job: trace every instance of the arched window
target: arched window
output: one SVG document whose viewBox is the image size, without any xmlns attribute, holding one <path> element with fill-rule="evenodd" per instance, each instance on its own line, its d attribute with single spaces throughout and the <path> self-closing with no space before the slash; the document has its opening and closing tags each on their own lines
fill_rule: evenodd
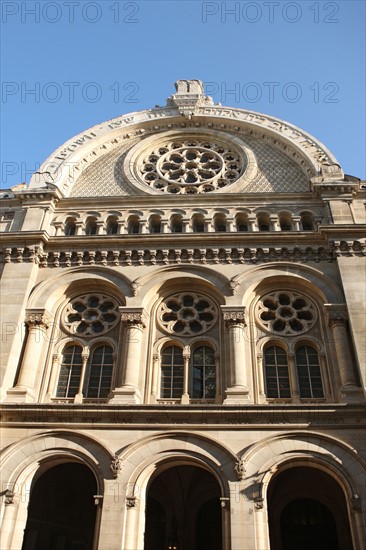
<svg viewBox="0 0 366 550">
<path fill-rule="evenodd" d="M 205 227 L 204 218 L 202 215 L 194 215 L 193 219 L 192 220 L 192 226 L 193 232 L 203 232 L 205 231 Z"/>
<path fill-rule="evenodd" d="M 317 350 L 310 346 L 306 345 L 299 347 L 296 351 L 296 366 L 297 370 L 300 396 L 300 398 L 320 398 L 324 397 L 319 361 Z"/>
<path fill-rule="evenodd" d="M 118 230 L 118 223 L 116 219 L 114 218 L 110 218 L 107 223 L 107 229 L 106 231 L 108 235 L 110 235 L 117 234 Z"/>
<path fill-rule="evenodd" d="M 278 346 L 269 346 L 264 351 L 264 364 L 266 387 L 266 394 L 268 398 L 291 398 L 288 365 L 287 354 L 285 350 Z"/>
<path fill-rule="evenodd" d="M 76 227 L 75 222 L 74 220 L 69 220 L 66 222 L 65 229 L 65 235 L 67 236 L 71 236 L 75 235 L 76 231 Z"/>
<path fill-rule="evenodd" d="M 69 345 L 64 348 L 62 355 L 62 359 L 56 395 L 58 397 L 65 398 L 74 397 L 79 392 L 79 388 L 82 369 L 82 348 L 77 345 Z"/>
<path fill-rule="evenodd" d="M 163 349 L 161 356 L 161 398 L 179 398 L 182 396 L 183 392 L 184 365 L 182 349 L 177 346 L 168 346 Z"/>
<path fill-rule="evenodd" d="M 87 398 L 106 398 L 110 392 L 111 386 L 113 366 L 113 350 L 111 346 L 105 345 L 98 346 L 93 352 L 90 363 L 90 371 L 86 395 Z"/>
<path fill-rule="evenodd" d="M 192 398 L 203 399 L 201 398 L 213 399 L 215 398 L 216 390 L 216 380 L 215 357 L 214 350 L 208 346 L 200 346 L 195 348 L 192 355 Z"/>
<path fill-rule="evenodd" d="M 268 214 L 264 213 L 260 213 L 262 214 L 259 214 L 257 219 L 259 232 L 260 231 L 269 231 L 270 229 L 270 220 Z"/>
<path fill-rule="evenodd" d="M 314 223 L 312 214 L 308 213 L 302 213 L 301 216 L 301 226 L 303 231 L 310 231 L 314 230 Z"/>
<path fill-rule="evenodd" d="M 139 221 L 137 217 L 135 216 L 131 216 L 128 222 L 128 233 L 131 234 L 138 234 L 139 232 Z"/>
<path fill-rule="evenodd" d="M 291 215 L 288 213 L 281 213 L 279 217 L 279 220 L 281 231 L 291 231 L 292 229 L 292 222 Z"/>
<path fill-rule="evenodd" d="M 96 235 L 97 231 L 97 226 L 96 222 L 94 218 L 90 218 L 87 222 L 85 228 L 85 234 L 88 235 Z"/>
<path fill-rule="evenodd" d="M 174 215 L 171 219 L 171 232 L 174 233 L 182 233 L 183 231 L 183 225 L 182 216 L 178 215 Z"/>
<path fill-rule="evenodd" d="M 161 220 L 159 216 L 152 216 L 150 220 L 149 229 L 150 233 L 160 233 L 161 231 Z"/>
</svg>

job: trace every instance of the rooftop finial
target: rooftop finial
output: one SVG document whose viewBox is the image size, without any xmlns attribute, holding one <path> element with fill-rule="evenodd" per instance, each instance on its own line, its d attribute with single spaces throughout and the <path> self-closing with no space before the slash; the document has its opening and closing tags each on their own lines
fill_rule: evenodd
<svg viewBox="0 0 366 550">
<path fill-rule="evenodd" d="M 176 93 L 167 99 L 167 106 L 172 107 L 170 106 L 176 107 L 181 114 L 189 118 L 196 114 L 196 111 L 198 107 L 209 105 L 213 105 L 213 101 L 211 97 L 204 95 L 204 89 L 203 82 L 199 80 L 179 80 L 175 82 Z"/>
</svg>

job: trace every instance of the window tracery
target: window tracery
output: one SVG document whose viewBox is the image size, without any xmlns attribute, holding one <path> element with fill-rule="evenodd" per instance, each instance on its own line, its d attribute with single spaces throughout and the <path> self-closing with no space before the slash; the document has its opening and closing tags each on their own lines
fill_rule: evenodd
<svg viewBox="0 0 366 550">
<path fill-rule="evenodd" d="M 76 297 L 70 301 L 65 308 L 62 315 L 62 324 L 68 333 L 81 335 L 84 337 L 91 337 L 104 334 L 113 328 L 119 322 L 118 303 L 108 295 L 94 293 Z"/>
<path fill-rule="evenodd" d="M 156 190 L 176 194 L 183 194 L 206 193 L 225 187 L 236 181 L 244 171 L 245 165 L 245 159 L 233 146 L 222 144 L 202 138 L 193 138 L 171 141 L 165 141 L 148 152 L 142 160 L 140 168 L 140 175 L 145 183 Z"/>
<path fill-rule="evenodd" d="M 171 296 L 164 300 L 161 304 L 158 313 L 158 321 L 160 325 L 166 332 L 183 336 L 190 336 L 205 333 L 213 326 L 217 319 L 217 311 L 213 302 L 208 297 L 195 293 L 189 292 L 185 292 L 180 294 Z"/>
<path fill-rule="evenodd" d="M 257 305 L 257 318 L 261 326 L 267 331 L 273 333 L 291 336 L 300 334 L 308 331 L 315 323 L 317 319 L 316 309 L 312 301 L 302 294 L 286 291 L 270 292 L 262 297 Z"/>
</svg>

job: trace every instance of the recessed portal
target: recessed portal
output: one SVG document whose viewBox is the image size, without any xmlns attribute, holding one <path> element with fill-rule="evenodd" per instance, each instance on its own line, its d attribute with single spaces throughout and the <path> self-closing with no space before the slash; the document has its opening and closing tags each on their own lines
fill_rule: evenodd
<svg viewBox="0 0 366 550">
<path fill-rule="evenodd" d="M 268 494 L 268 506 L 271 550 L 353 550 L 350 531 L 347 508 L 344 495 L 340 486 L 331 476 L 316 468 L 300 467 L 295 467 L 281 472 L 270 484 Z"/>
<path fill-rule="evenodd" d="M 97 494 L 97 485 L 93 473 L 85 466 L 75 463 L 66 463 L 51 468 L 41 475 L 32 488 L 28 510 L 28 518 L 24 535 L 22 550 L 91 550 L 93 545 L 95 526 L 96 509 L 93 496 Z"/>
<path fill-rule="evenodd" d="M 222 550 L 222 511 L 220 501 L 220 487 L 215 478 L 205 470 L 198 467 L 184 465 L 170 468 L 164 471 L 153 480 L 148 490 L 147 496 L 145 534 L 145 550 Z"/>
</svg>

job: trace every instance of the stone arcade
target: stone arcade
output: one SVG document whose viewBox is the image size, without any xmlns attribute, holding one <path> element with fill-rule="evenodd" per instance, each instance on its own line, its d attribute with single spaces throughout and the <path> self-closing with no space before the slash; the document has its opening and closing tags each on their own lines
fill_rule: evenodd
<svg viewBox="0 0 366 550">
<path fill-rule="evenodd" d="M 22 183 L 2 193 L 2 400 L 3 404 L 1 550 L 211 550 L 364 549 L 365 517 L 365 269 L 365 182 L 344 174 L 333 155 L 314 138 L 290 124 L 267 115 L 215 105 L 204 93 L 201 81 L 179 81 L 166 106 L 130 114 L 96 126 L 69 140 L 46 161 L 28 186 Z"/>
</svg>

